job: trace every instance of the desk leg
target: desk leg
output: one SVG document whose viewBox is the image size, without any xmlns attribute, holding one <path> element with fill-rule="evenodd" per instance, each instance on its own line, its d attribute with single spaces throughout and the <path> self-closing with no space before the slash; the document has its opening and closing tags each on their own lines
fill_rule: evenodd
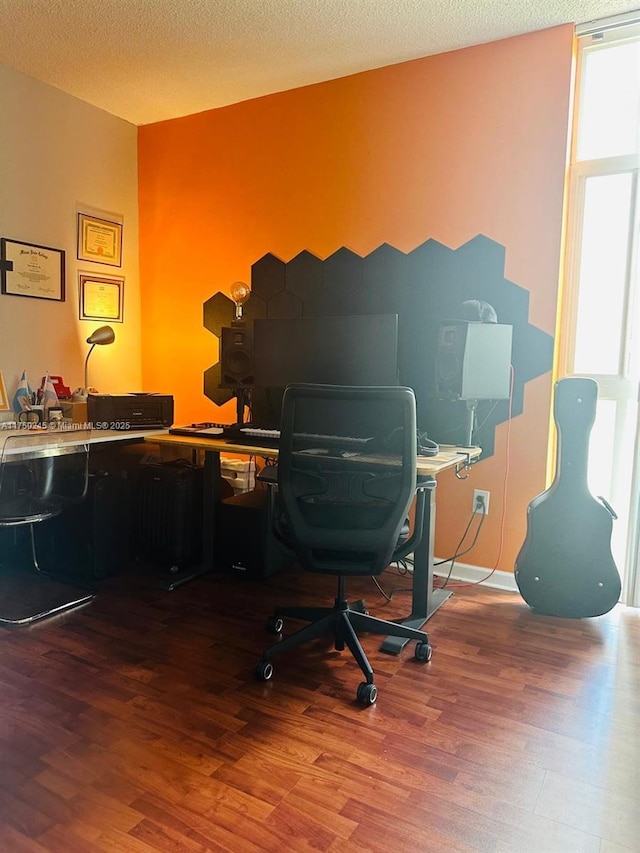
<svg viewBox="0 0 640 853">
<path fill-rule="evenodd" d="M 435 534 L 435 487 L 429 489 L 424 504 L 424 534 L 414 553 L 414 564 L 411 614 L 400 623 L 414 628 L 420 629 L 439 607 L 451 596 L 452 592 L 433 588 L 434 562 L 433 553 Z M 381 650 L 391 654 L 399 654 L 409 640 L 405 638 L 388 636 L 381 646 Z"/>
<path fill-rule="evenodd" d="M 205 451 L 203 477 L 202 514 L 202 530 L 201 557 L 200 564 L 175 574 L 161 588 L 171 591 L 191 580 L 213 570 L 216 517 L 216 503 L 220 498 L 220 479 L 221 475 L 220 456 L 219 452 Z"/>
</svg>

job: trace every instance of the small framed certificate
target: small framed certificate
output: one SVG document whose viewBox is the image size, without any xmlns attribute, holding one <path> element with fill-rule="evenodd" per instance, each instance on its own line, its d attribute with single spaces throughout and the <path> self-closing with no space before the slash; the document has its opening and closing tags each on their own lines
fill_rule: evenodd
<svg viewBox="0 0 640 853">
<path fill-rule="evenodd" d="M 122 241 L 123 227 L 122 223 L 99 218 L 82 213 L 78 213 L 78 237 L 77 256 L 79 260 L 90 261 L 120 267 L 122 263 Z"/>
<path fill-rule="evenodd" d="M 0 411 L 6 411 L 10 410 L 9 401 L 7 395 L 6 388 L 2 372 L 0 370 Z"/>
<path fill-rule="evenodd" d="M 1 290 L 3 294 L 22 296 L 61 301 L 65 300 L 65 252 L 62 250 L 4 238 L 0 238 L 0 254 Z"/>
<path fill-rule="evenodd" d="M 92 275 L 88 273 L 79 272 L 79 319 L 84 320 L 108 320 L 114 322 L 123 322 L 124 277 L 107 277 Z"/>
</svg>

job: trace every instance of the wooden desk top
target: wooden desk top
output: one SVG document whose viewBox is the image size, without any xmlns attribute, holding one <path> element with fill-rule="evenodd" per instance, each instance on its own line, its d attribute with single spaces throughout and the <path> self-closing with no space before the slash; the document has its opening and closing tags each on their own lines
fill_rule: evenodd
<svg viewBox="0 0 640 853">
<path fill-rule="evenodd" d="M 194 450 L 212 451 L 231 454 L 250 455 L 263 457 L 278 458 L 278 449 L 228 442 L 223 439 L 204 437 L 173 435 L 168 432 L 145 436 L 145 441 L 163 446 L 174 447 L 182 446 Z M 439 454 L 432 457 L 418 456 L 417 473 L 421 476 L 435 476 L 443 471 L 463 463 L 468 460 L 476 460 L 481 454 L 481 448 L 475 447 L 468 448 L 451 445 L 441 445 Z"/>
</svg>

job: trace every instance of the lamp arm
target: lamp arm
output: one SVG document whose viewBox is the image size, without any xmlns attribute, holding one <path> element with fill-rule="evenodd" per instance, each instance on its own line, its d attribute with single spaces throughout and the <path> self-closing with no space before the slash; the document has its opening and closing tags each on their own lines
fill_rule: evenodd
<svg viewBox="0 0 640 853">
<path fill-rule="evenodd" d="M 88 364 L 89 358 L 96 344 L 94 342 L 90 348 L 85 359 L 84 372 L 84 392 L 87 393 L 88 385 Z"/>
</svg>

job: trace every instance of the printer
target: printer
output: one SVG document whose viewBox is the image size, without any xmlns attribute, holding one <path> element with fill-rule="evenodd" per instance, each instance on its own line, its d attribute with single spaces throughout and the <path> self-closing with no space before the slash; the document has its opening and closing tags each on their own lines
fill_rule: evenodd
<svg viewBox="0 0 640 853">
<path fill-rule="evenodd" d="M 87 420 L 92 423 L 94 429 L 113 429 L 117 430 L 167 428 L 173 424 L 174 408 L 173 396 L 155 393 L 128 393 L 126 394 L 89 394 L 87 398 Z"/>
</svg>

